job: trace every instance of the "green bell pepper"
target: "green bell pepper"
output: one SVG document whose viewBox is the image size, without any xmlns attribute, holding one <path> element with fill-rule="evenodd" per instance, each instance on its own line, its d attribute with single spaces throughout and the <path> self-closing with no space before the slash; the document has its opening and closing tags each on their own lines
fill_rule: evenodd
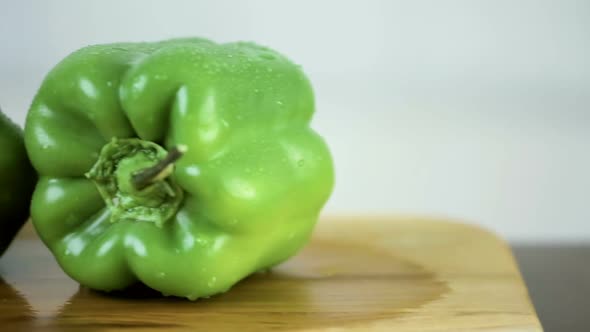
<svg viewBox="0 0 590 332">
<path fill-rule="evenodd" d="M 26 119 L 25 138 L 28 153 L 40 177 L 33 198 L 31 212 L 34 226 L 65 272 L 84 286 L 99 290 L 119 290 L 140 282 L 164 294 L 185 297 L 192 300 L 224 292 L 251 273 L 268 269 L 295 254 L 308 240 L 322 208 L 332 192 L 334 179 L 332 158 L 325 141 L 309 127 L 314 110 L 314 97 L 309 81 L 299 67 L 277 52 L 251 43 L 218 44 L 204 39 L 176 39 L 155 43 L 126 43 L 90 46 L 70 54 L 48 74 L 34 99 Z"/>
<path fill-rule="evenodd" d="M 0 111 L 0 155 L 0 229 L 0 255 L 2 255 L 24 223 L 28 217 L 30 200 L 36 180 L 36 175 L 28 159 L 24 144 L 22 130 Z"/>
</svg>

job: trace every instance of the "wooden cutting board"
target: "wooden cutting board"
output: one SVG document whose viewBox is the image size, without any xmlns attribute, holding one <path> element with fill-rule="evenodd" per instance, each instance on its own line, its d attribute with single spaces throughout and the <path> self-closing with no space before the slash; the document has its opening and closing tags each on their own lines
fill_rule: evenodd
<svg viewBox="0 0 590 332">
<path fill-rule="evenodd" d="M 297 256 L 266 274 L 258 274 L 244 280 L 227 293 L 210 299 L 191 302 L 181 299 L 163 298 L 152 292 L 138 288 L 123 294 L 108 295 L 80 287 L 63 273 L 29 226 L 24 229 L 0 262 L 0 329 L 4 331 L 30 330 L 105 331 L 265 331 L 542 331 L 524 284 L 508 246 L 494 235 L 475 227 L 435 220 L 358 217 L 322 219 L 310 244 Z"/>
</svg>

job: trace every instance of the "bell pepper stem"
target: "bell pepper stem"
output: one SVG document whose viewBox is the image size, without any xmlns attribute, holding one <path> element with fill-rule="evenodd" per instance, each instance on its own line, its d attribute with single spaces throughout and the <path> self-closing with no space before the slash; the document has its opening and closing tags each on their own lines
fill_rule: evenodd
<svg viewBox="0 0 590 332">
<path fill-rule="evenodd" d="M 173 171 L 174 167 L 173 163 L 183 156 L 183 155 L 187 150 L 187 145 L 178 145 L 170 150 L 164 159 L 160 160 L 157 164 L 151 167 L 144 169 L 133 175 L 131 180 L 133 185 L 137 190 L 141 190 L 153 183 L 161 180 L 171 175 Z"/>
</svg>

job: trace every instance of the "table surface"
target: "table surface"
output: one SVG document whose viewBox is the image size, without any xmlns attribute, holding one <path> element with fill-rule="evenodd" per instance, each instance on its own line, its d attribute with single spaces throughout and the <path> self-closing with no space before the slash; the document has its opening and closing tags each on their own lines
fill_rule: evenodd
<svg viewBox="0 0 590 332">
<path fill-rule="evenodd" d="M 62 272 L 30 227 L 24 229 L 0 262 L 0 326 L 9 330 L 156 331 L 160 330 L 251 331 L 271 330 L 342 331 L 542 331 L 509 247 L 494 235 L 472 226 L 433 220 L 342 218 L 320 222 L 309 245 L 296 256 L 268 273 L 250 276 L 227 293 L 204 300 L 192 302 L 183 299 L 167 298 L 141 287 L 117 294 L 104 294 L 81 287 Z"/>
</svg>

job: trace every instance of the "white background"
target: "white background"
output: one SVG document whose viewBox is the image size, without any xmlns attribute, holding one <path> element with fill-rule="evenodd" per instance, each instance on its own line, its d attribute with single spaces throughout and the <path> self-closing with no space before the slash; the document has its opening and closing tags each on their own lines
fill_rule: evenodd
<svg viewBox="0 0 590 332">
<path fill-rule="evenodd" d="M 480 224 L 512 240 L 573 241 L 590 240 L 590 148 L 590 1 L 306 1 L 129 1 L 113 0 L 91 1 L 0 1 L 0 106 L 17 122 L 22 125 L 30 102 L 46 71 L 70 52 L 88 44 L 122 41 L 144 41 L 183 36 L 202 36 L 218 41 L 251 40 L 275 48 L 302 65 L 315 86 L 318 111 L 313 125 L 331 145 L 336 163 L 337 185 L 325 211 L 329 214 L 411 214 L 442 216 Z"/>
</svg>

